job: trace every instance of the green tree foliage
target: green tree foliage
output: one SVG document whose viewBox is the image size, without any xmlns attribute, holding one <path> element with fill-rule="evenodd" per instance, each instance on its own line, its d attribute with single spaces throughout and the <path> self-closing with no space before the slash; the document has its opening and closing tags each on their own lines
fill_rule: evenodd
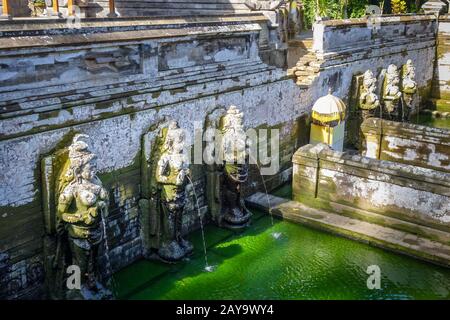
<svg viewBox="0 0 450 320">
<path fill-rule="evenodd" d="M 384 13 L 396 13 L 419 12 L 419 7 L 426 1 L 422 0 L 365 0 L 303 0 L 305 25 L 310 29 L 315 20 L 316 12 L 322 17 L 327 17 L 331 19 L 358 18 L 366 15 L 366 6 L 372 4 L 378 5 L 379 7 L 383 9 Z"/>
</svg>

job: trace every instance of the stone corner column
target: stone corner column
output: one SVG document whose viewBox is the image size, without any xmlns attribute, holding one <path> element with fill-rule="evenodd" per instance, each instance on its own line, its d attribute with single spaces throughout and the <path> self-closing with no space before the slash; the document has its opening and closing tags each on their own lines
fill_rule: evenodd
<svg viewBox="0 0 450 320">
<path fill-rule="evenodd" d="M 13 0 L 2 0 L 1 3 L 2 6 L 1 9 L 0 19 L 5 19 L 10 20 L 12 19 L 11 8 L 11 1 Z"/>
<path fill-rule="evenodd" d="M 293 164 L 292 191 L 293 200 L 298 202 L 307 203 L 316 198 L 318 193 L 319 176 L 321 152 L 325 149 L 329 149 L 328 145 L 322 144 L 315 145 L 309 144 L 300 148 L 295 152 L 292 160 Z"/>
<path fill-rule="evenodd" d="M 383 133 L 383 120 L 378 118 L 368 118 L 362 123 L 360 128 L 363 140 L 362 143 L 362 155 L 366 157 L 375 159 L 379 159 L 381 150 L 381 145 Z"/>
</svg>

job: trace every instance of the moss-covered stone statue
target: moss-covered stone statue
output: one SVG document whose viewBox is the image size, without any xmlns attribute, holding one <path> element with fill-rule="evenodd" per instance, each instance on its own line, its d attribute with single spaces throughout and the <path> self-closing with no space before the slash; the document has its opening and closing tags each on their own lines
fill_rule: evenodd
<svg viewBox="0 0 450 320">
<path fill-rule="evenodd" d="M 376 90 L 376 84 L 377 80 L 374 76 L 371 70 L 367 70 L 363 75 L 363 79 L 362 86 L 360 90 L 359 103 L 359 108 L 361 112 L 362 121 L 370 117 L 374 117 L 380 106 L 380 102 L 378 97 L 375 92 Z"/>
<path fill-rule="evenodd" d="M 57 264 L 59 259 L 64 259 L 65 263 L 58 262 L 64 265 L 74 265 L 79 267 L 81 272 L 81 288 L 80 292 L 72 290 L 67 291 L 66 298 L 102 299 L 112 297 L 110 292 L 103 287 L 101 274 L 103 266 L 99 265 L 99 250 L 103 244 L 105 232 L 103 219 L 107 215 L 108 207 L 108 194 L 96 174 L 96 155 L 91 152 L 85 140 L 89 137 L 85 135 L 76 135 L 68 150 L 68 164 L 65 171 L 62 175 L 59 184 L 59 194 L 57 198 L 57 222 L 56 231 L 58 235 L 57 253 L 55 259 Z"/>
<path fill-rule="evenodd" d="M 182 221 L 183 213 L 186 202 L 186 195 L 185 188 L 188 181 L 189 169 L 189 160 L 185 152 L 186 145 L 184 132 L 175 121 L 171 121 L 167 130 L 164 143 L 158 160 L 155 175 L 155 179 L 158 185 L 158 189 L 160 193 L 159 198 L 161 226 L 160 235 L 161 237 L 159 250 L 157 252 L 160 258 L 168 262 L 175 262 L 191 254 L 193 250 L 193 245 L 182 237 Z"/>
<path fill-rule="evenodd" d="M 207 139 L 206 152 L 207 158 L 214 159 L 214 163 L 210 162 L 207 166 L 207 176 L 208 204 L 211 212 L 212 218 L 219 226 L 234 229 L 244 228 L 249 225 L 251 214 L 245 205 L 241 196 L 242 184 L 246 182 L 248 178 L 248 164 L 249 156 L 248 152 L 249 142 L 243 126 L 243 115 L 236 106 L 230 106 L 228 110 L 218 109 L 213 112 L 207 117 L 206 124 L 206 141 Z M 215 153 L 208 156 L 208 152 Z"/>
<path fill-rule="evenodd" d="M 383 93 L 382 97 L 384 106 L 383 111 L 383 118 L 390 120 L 399 120 L 399 110 L 398 106 L 402 95 L 399 86 L 400 82 L 400 78 L 398 69 L 396 65 L 391 64 L 388 67 L 383 85 Z"/>
<path fill-rule="evenodd" d="M 401 87 L 403 103 L 402 106 L 402 121 L 407 122 L 410 120 L 411 111 L 414 107 L 414 97 L 417 91 L 417 84 L 415 80 L 415 68 L 412 62 L 409 58 L 406 63 L 402 69 L 402 80 Z"/>
</svg>

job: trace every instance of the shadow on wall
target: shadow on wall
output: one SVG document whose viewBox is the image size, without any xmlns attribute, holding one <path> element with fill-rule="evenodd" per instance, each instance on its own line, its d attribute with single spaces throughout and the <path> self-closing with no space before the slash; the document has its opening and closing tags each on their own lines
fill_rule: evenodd
<svg viewBox="0 0 450 320">
<path fill-rule="evenodd" d="M 13 0 L 15 1 L 10 1 L 10 5 L 11 15 L 14 17 L 28 17 L 31 15 L 31 11 L 29 7 L 28 6 L 28 1 L 30 0 Z M 3 9 L 2 5 L 2 3 L 0 0 L 0 11 L 1 13 Z"/>
</svg>

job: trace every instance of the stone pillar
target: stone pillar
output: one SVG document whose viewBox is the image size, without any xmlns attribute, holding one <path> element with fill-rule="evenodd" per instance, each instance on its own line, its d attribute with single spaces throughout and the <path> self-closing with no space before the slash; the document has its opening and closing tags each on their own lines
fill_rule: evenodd
<svg viewBox="0 0 450 320">
<path fill-rule="evenodd" d="M 50 15 L 52 16 L 56 16 L 61 18 L 62 16 L 61 12 L 60 11 L 60 7 L 59 0 L 52 0 L 52 9 Z"/>
<path fill-rule="evenodd" d="M 11 0 L 2 0 L 2 13 L 0 16 L 0 18 L 5 19 L 12 19 L 11 10 Z"/>
<path fill-rule="evenodd" d="M 380 155 L 382 146 L 381 145 L 383 137 L 383 120 L 378 118 L 369 118 L 364 121 L 361 125 L 361 130 L 363 137 L 363 141 L 361 141 L 362 148 L 361 152 L 363 156 L 370 158 L 376 159 L 380 159 Z"/>
<path fill-rule="evenodd" d="M 75 0 L 68 0 L 67 5 L 67 6 L 68 11 L 67 12 L 68 16 L 70 16 L 74 15 L 74 5 L 73 1 Z"/>
<path fill-rule="evenodd" d="M 315 201 L 318 195 L 320 162 L 320 153 L 324 150 L 331 149 L 327 145 L 322 143 L 317 145 L 308 144 L 298 149 L 293 156 L 292 160 L 293 164 L 292 192 L 293 200 L 304 203 L 311 203 Z"/>
<path fill-rule="evenodd" d="M 115 0 L 109 0 L 109 12 L 108 17 L 112 18 L 117 17 L 117 15 L 115 11 Z"/>
<path fill-rule="evenodd" d="M 426 14 L 427 13 L 430 14 L 430 13 L 439 14 L 444 14 L 447 12 L 448 12 L 447 4 L 439 0 L 430 0 L 423 4 L 422 8 Z"/>
</svg>

